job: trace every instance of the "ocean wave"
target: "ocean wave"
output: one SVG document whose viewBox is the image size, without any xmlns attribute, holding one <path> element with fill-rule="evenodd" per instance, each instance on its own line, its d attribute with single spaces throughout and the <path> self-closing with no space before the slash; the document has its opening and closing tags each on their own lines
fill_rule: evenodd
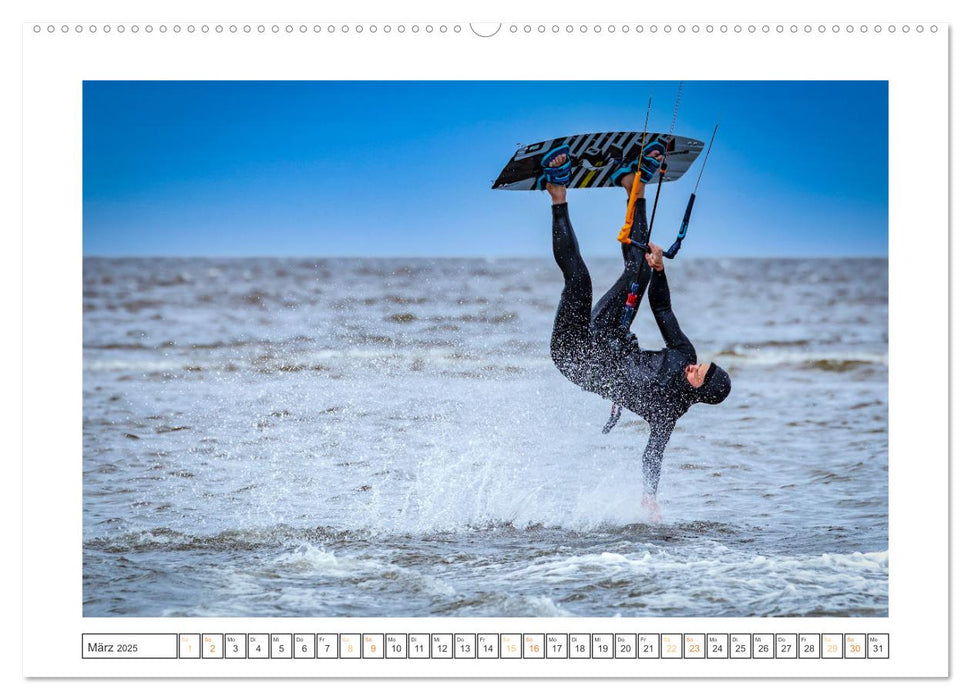
<svg viewBox="0 0 971 700">
<path fill-rule="evenodd" d="M 250 365 L 265 370 L 293 371 L 327 369 L 328 364 L 364 363 L 395 364 L 423 369 L 481 370 L 486 373 L 495 368 L 508 369 L 548 368 L 551 364 L 545 344 L 513 348 L 509 342 L 499 350 L 491 347 L 472 352 L 451 338 L 400 338 L 384 334 L 358 333 L 353 341 L 341 346 L 314 347 L 312 338 L 304 336 L 277 341 L 236 339 L 223 341 L 150 344 L 120 341 L 85 344 L 84 371 L 180 371 L 188 365 L 209 371 L 234 370 Z M 759 346 L 733 346 L 717 352 L 713 359 L 729 367 L 778 367 L 840 373 L 888 365 L 888 352 L 850 351 L 839 352 L 806 350 L 798 343 Z M 414 314 L 396 314 L 390 323 L 406 326 L 415 322 Z M 153 357 L 147 353 L 160 353 Z"/>
<path fill-rule="evenodd" d="M 434 616 L 568 617 L 596 609 L 599 615 L 667 616 L 672 615 L 738 616 L 886 615 L 889 556 L 886 550 L 794 554 L 791 550 L 753 552 L 744 538 L 720 536 L 723 524 L 700 521 L 662 526 L 611 526 L 580 532 L 545 526 L 518 527 L 508 521 L 436 533 L 408 534 L 362 529 L 271 527 L 198 535 L 163 528 L 85 541 L 85 562 L 113 560 L 124 573 L 133 565 L 161 577 L 167 561 L 185 561 L 184 551 L 193 551 L 193 576 L 219 578 L 222 595 L 200 599 L 187 607 L 168 605 L 160 614 L 182 615 L 303 614 L 327 616 L 387 614 L 387 609 Z"/>
<path fill-rule="evenodd" d="M 279 576 L 291 576 L 296 575 L 355 580 L 356 584 L 372 586 L 375 581 L 383 587 L 390 585 L 396 588 L 404 588 L 411 592 L 443 596 L 455 595 L 455 589 L 448 583 L 437 578 L 399 566 L 381 559 L 340 555 L 308 543 L 300 543 L 292 550 L 272 558 L 272 570 Z"/>
<path fill-rule="evenodd" d="M 886 571 L 889 566 L 888 551 L 841 553 L 827 553 L 802 556 L 783 556 L 763 554 L 742 558 L 730 554 L 729 548 L 717 543 L 710 543 L 704 552 L 693 552 L 686 556 L 686 549 L 674 554 L 665 546 L 651 545 L 634 555 L 606 552 L 573 556 L 566 559 L 546 562 L 533 562 L 522 568 L 521 573 L 548 579 L 586 577 L 596 572 L 597 576 L 624 575 L 634 571 L 644 575 L 649 569 L 655 573 L 683 570 L 704 570 L 709 576 L 719 571 L 727 575 L 747 575 L 756 576 L 760 573 L 789 572 L 845 573 Z"/>
<path fill-rule="evenodd" d="M 305 540 L 317 543 L 339 543 L 351 539 L 358 540 L 369 536 L 369 530 L 355 531 L 337 528 L 320 527 L 314 528 L 296 528 L 288 526 L 227 530 L 212 534 L 192 534 L 168 528 L 156 528 L 148 530 L 128 532 L 112 536 L 90 538 L 83 543 L 86 548 L 111 553 L 158 551 L 243 551 L 282 546 Z"/>
<path fill-rule="evenodd" d="M 532 595 L 517 593 L 491 592 L 461 596 L 433 606 L 429 611 L 430 616 L 478 616 L 501 617 L 568 617 L 574 615 L 547 595 Z"/>
<path fill-rule="evenodd" d="M 502 574 L 507 581 L 529 580 L 539 587 L 572 590 L 575 601 L 607 595 L 607 591 L 629 591 L 628 595 L 619 599 L 614 607 L 625 614 L 664 615 L 687 609 L 695 610 L 693 614 L 714 616 L 759 615 L 763 616 L 866 615 L 886 615 L 887 582 L 889 561 L 887 551 L 819 554 L 800 556 L 763 554 L 746 556 L 715 542 L 703 547 L 669 547 L 651 545 L 635 553 L 601 552 L 578 555 L 561 559 L 550 557 L 511 568 Z"/>
<path fill-rule="evenodd" d="M 708 521 L 691 521 L 657 524 L 630 522 L 601 522 L 570 526 L 534 522 L 526 523 L 511 519 L 486 518 L 476 523 L 460 521 L 449 524 L 438 522 L 433 526 L 404 529 L 390 524 L 353 528 L 322 526 L 308 528 L 285 525 L 224 530 L 219 532 L 194 534 L 164 527 L 86 539 L 83 546 L 94 550 L 116 553 L 131 551 L 244 551 L 269 548 L 292 547 L 298 559 L 307 553 L 306 546 L 322 548 L 391 541 L 396 542 L 416 537 L 429 541 L 450 541 L 457 535 L 482 542 L 512 540 L 534 541 L 547 543 L 568 542 L 579 536 L 598 536 L 610 541 L 654 541 L 668 543 L 705 537 L 732 537 L 741 533 L 737 527 L 723 523 Z"/>
<path fill-rule="evenodd" d="M 888 366 L 888 354 L 883 352 L 843 352 L 837 353 L 774 349 L 782 346 L 765 346 L 773 349 L 764 349 L 742 346 L 737 346 L 718 352 L 714 359 L 721 361 L 724 357 L 724 364 L 740 366 L 788 366 L 802 369 L 839 372 L 844 372 L 871 366 Z M 799 347 L 797 344 L 784 347 Z"/>
<path fill-rule="evenodd" d="M 237 355 L 227 358 L 195 352 L 173 352 L 162 357 L 147 357 L 143 355 L 101 355 L 83 358 L 83 370 L 90 372 L 167 373 L 197 372 L 238 372 L 248 370 L 260 373 L 327 372 L 339 369 L 343 373 L 363 368 L 453 373 L 457 376 L 471 377 L 521 373 L 530 369 L 547 369 L 553 365 L 546 356 L 507 355 L 503 353 L 462 354 L 449 345 L 414 348 L 403 347 L 389 338 L 373 338 L 368 345 L 343 348 L 324 348 L 307 352 L 292 353 L 278 352 L 248 357 Z M 87 346 L 86 350 L 135 350 L 146 349 L 133 345 Z"/>
</svg>

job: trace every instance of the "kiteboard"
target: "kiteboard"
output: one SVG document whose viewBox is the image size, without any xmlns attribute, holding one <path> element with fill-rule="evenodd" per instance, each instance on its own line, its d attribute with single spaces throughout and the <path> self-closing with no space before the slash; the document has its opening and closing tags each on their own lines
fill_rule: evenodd
<svg viewBox="0 0 971 700">
<path fill-rule="evenodd" d="M 515 190 L 537 190 L 537 180 L 542 173 L 541 158 L 550 150 L 565 143 L 569 145 L 573 164 L 572 177 L 568 187 L 574 188 L 612 187 L 611 175 L 625 164 L 637 158 L 642 144 L 659 138 L 668 142 L 666 182 L 677 180 L 687 171 L 704 146 L 703 141 L 681 136 L 647 132 L 599 132 L 557 138 L 520 147 L 506 165 L 493 183 L 492 189 Z"/>
</svg>

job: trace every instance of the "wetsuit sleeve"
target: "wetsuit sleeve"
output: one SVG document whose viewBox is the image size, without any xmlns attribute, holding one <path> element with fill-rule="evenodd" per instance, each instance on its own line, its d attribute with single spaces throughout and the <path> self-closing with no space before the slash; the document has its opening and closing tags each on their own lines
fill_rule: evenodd
<svg viewBox="0 0 971 700">
<path fill-rule="evenodd" d="M 674 422 L 652 425 L 650 438 L 642 458 L 642 470 L 645 493 L 656 494 L 659 481 L 664 450 L 670 438 L 674 428 Z"/>
<path fill-rule="evenodd" d="M 695 358 L 695 353 L 694 347 L 681 329 L 671 307 L 670 292 L 664 271 L 654 270 L 648 290 L 649 303 L 660 331 L 668 348 L 679 350 Z"/>
</svg>

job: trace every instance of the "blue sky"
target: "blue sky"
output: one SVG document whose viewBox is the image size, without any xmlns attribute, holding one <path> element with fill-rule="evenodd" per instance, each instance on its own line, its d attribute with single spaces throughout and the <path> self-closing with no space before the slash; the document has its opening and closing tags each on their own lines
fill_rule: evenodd
<svg viewBox="0 0 971 700">
<path fill-rule="evenodd" d="M 668 130 L 678 84 L 670 82 L 87 82 L 83 92 L 83 248 L 86 255 L 218 255 L 547 256 L 550 249 L 549 197 L 539 192 L 492 191 L 491 183 L 518 146 L 558 136 L 604 130 L 641 130 L 648 97 L 653 96 L 651 130 Z M 720 123 L 682 256 L 886 256 L 888 249 L 888 90 L 886 82 L 685 82 L 675 133 L 707 141 L 716 122 Z M 570 192 L 571 215 L 585 255 L 613 255 L 625 205 L 621 189 L 608 188 Z M 700 165 L 700 158 L 680 181 L 664 185 L 653 239 L 666 247 L 674 237 Z"/>
</svg>

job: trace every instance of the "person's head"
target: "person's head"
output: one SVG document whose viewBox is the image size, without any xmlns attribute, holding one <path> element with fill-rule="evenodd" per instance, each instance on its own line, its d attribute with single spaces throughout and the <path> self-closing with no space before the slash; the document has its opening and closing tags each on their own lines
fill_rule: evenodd
<svg viewBox="0 0 971 700">
<path fill-rule="evenodd" d="M 685 378 L 695 391 L 699 401 L 710 404 L 719 404 L 727 397 L 731 390 L 731 381 L 727 372 L 714 363 L 690 364 L 685 369 Z"/>
</svg>

